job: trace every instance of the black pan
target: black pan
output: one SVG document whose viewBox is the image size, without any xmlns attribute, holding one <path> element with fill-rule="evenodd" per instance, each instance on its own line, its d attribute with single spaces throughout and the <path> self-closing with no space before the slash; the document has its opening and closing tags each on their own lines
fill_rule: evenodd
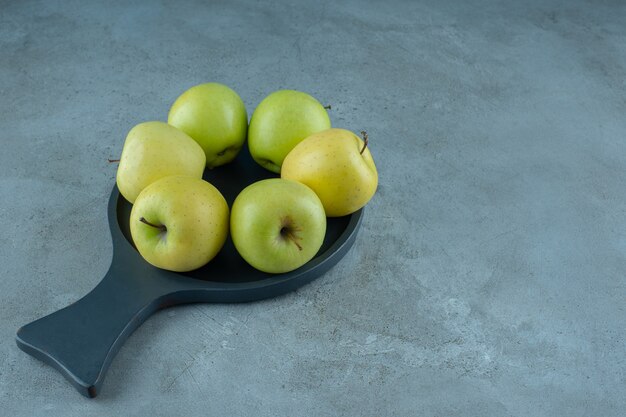
<svg viewBox="0 0 626 417">
<path fill-rule="evenodd" d="M 362 211 L 340 218 L 329 218 L 324 242 L 316 257 L 297 270 L 283 274 L 268 274 L 253 269 L 239 256 L 230 238 L 217 257 L 204 267 L 187 273 L 175 273 L 156 268 L 144 261 L 133 245 L 129 228 L 129 217 L 132 206 L 119 193 L 118 188 L 113 187 L 108 206 L 108 216 L 113 245 L 113 255 L 110 268 L 99 284 L 83 298 L 65 308 L 24 326 L 18 330 L 16 340 L 20 349 L 54 367 L 64 375 L 82 395 L 94 397 L 99 393 L 107 370 L 113 358 L 130 334 L 157 310 L 185 303 L 210 302 L 248 302 L 281 295 L 302 286 L 325 273 L 345 255 L 354 242 L 362 217 Z M 206 170 L 204 177 L 221 191 L 230 206 L 239 192 L 249 184 L 275 175 L 258 166 L 245 148 L 233 163 L 211 170 Z"/>
</svg>

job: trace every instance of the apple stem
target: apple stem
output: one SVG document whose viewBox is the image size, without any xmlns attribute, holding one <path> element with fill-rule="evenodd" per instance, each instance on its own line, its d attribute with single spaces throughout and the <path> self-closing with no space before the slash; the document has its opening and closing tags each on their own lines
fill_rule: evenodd
<svg viewBox="0 0 626 417">
<path fill-rule="evenodd" d="M 324 109 L 331 110 L 332 108 L 330 104 L 325 106 L 324 105 Z"/>
<path fill-rule="evenodd" d="M 297 246 L 300 251 L 302 250 L 302 246 L 297 242 L 297 238 L 296 237 L 287 227 L 283 227 L 280 231 L 281 235 L 285 238 L 289 239 L 290 240 Z"/>
<path fill-rule="evenodd" d="M 142 217 L 138 220 L 141 222 L 152 227 L 159 229 L 163 232 L 167 231 L 167 229 L 165 225 L 156 225 L 149 222 L 143 217 Z"/>
<path fill-rule="evenodd" d="M 108 162 L 111 163 L 120 162 L 120 159 L 108 159 Z"/>
<path fill-rule="evenodd" d="M 294 236 L 290 233 L 289 235 L 288 233 L 288 238 L 295 244 L 300 251 L 302 251 L 302 247 L 296 240 Z"/>
<path fill-rule="evenodd" d="M 363 138 L 364 144 L 361 150 L 360 151 L 361 156 L 368 145 L 368 135 L 366 131 L 361 131 L 361 134 Z"/>
</svg>

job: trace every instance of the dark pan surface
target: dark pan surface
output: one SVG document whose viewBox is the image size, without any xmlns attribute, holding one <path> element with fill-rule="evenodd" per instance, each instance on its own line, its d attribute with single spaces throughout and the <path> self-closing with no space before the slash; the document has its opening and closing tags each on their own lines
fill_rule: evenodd
<svg viewBox="0 0 626 417">
<path fill-rule="evenodd" d="M 16 341 L 20 349 L 54 367 L 65 376 L 82 395 L 94 398 L 101 389 L 107 369 L 124 342 L 135 329 L 157 310 L 179 304 L 202 302 L 246 302 L 277 296 L 293 290 L 320 276 L 338 262 L 347 252 L 354 242 L 362 217 L 362 210 L 342 218 L 328 219 L 327 232 L 323 246 L 315 257 L 299 269 L 283 274 L 267 274 L 253 269 L 237 253 L 230 238 L 215 260 L 200 269 L 183 274 L 158 269 L 145 262 L 133 246 L 129 230 L 129 218 L 132 207 L 114 186 L 109 201 L 108 216 L 113 246 L 113 258 L 108 272 L 94 289 L 75 303 L 18 329 Z M 233 163 L 205 173 L 205 178 L 222 192 L 230 206 L 239 192 L 249 184 L 275 175 L 257 166 L 245 148 Z"/>
</svg>

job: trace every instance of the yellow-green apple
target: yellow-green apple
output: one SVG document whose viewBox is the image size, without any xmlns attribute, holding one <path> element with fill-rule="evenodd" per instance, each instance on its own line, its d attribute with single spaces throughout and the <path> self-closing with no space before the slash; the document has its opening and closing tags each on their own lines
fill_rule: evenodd
<svg viewBox="0 0 626 417">
<path fill-rule="evenodd" d="M 278 178 L 257 181 L 245 188 L 237 197 L 232 206 L 230 227 L 232 240 L 238 252 L 251 266 L 262 271 L 272 273 L 284 273 L 298 268 L 314 257 L 322 245 L 326 230 L 326 219 L 323 207 L 319 199 L 313 191 L 304 185 L 297 182 Z"/>
<path fill-rule="evenodd" d="M 199 268 L 212 260 L 222 247 L 228 235 L 229 221 L 229 209 L 224 197 L 213 185 L 201 179 L 184 176 L 169 176 L 152 183 L 140 193 L 131 211 L 130 225 L 131 235 L 137 249 L 144 259 L 154 266 L 172 271 L 183 272 Z"/>
<path fill-rule="evenodd" d="M 292 90 L 281 90 L 268 95 L 256 108 L 251 118 L 248 134 L 248 144 L 250 152 L 255 161 L 265 168 L 279 174 L 285 156 L 302 140 L 313 133 L 330 128 L 331 124 L 327 111 L 316 99 L 305 93 Z"/>
<path fill-rule="evenodd" d="M 131 129 L 127 136 L 120 159 L 116 180 L 119 191 L 129 203 L 134 203 L 137 197 L 142 190 L 153 182 L 161 178 L 172 175 L 184 175 L 201 178 L 205 167 L 205 155 L 200 146 L 185 133 L 163 122 L 151 121 L 139 124 Z"/>
<path fill-rule="evenodd" d="M 240 150 L 246 138 L 248 123 L 246 108 L 242 100 L 238 94 L 227 86 L 217 83 L 206 83 L 192 87 L 177 98 L 170 110 L 168 116 L 168 123 L 185 132 L 201 145 L 206 155 L 206 164 L 208 168 L 213 168 L 227 163 L 233 160 Z"/>
<path fill-rule="evenodd" d="M 360 209 L 371 199 L 376 190 L 378 182 L 377 170 L 370 152 L 367 146 L 367 136 L 363 131 L 365 142 L 351 131 L 333 128 L 310 136 L 301 142 L 288 154 L 283 163 L 281 178 L 298 181 L 310 187 L 318 196 L 323 204 L 327 216 L 332 217 L 344 216 Z"/>
</svg>

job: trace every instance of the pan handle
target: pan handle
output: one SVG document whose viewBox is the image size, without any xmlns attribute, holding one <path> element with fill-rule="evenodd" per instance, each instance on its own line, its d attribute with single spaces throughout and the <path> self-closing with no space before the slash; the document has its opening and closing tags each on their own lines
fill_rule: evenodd
<svg viewBox="0 0 626 417">
<path fill-rule="evenodd" d="M 82 298 L 69 306 L 21 327 L 17 333 L 16 342 L 20 349 L 54 367 L 66 377 L 83 396 L 94 397 L 99 393 L 107 370 L 113 358 L 129 335 L 153 313 L 161 307 L 164 292 L 162 286 L 156 285 L 153 280 L 148 286 L 145 281 L 157 277 L 127 272 L 121 273 L 112 266 L 100 283 L 90 292 Z"/>
</svg>

